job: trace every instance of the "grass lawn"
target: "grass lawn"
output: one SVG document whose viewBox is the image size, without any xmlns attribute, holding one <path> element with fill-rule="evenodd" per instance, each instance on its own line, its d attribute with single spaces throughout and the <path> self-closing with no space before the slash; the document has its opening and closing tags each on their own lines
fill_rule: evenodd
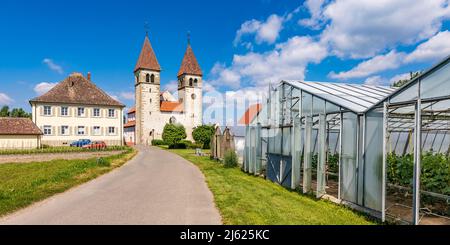
<svg viewBox="0 0 450 245">
<path fill-rule="evenodd" d="M 110 171 L 115 168 L 119 167 L 135 156 L 136 152 L 133 148 L 128 148 L 126 152 L 104 158 L 102 162 L 97 162 L 96 158 L 85 160 L 56 160 L 45 162 L 21 163 L 14 163 L 0 164 L 0 216 L 2 216 L 49 197 L 55 194 L 63 192 L 73 187 L 88 181 Z"/>
<path fill-rule="evenodd" d="M 54 153 L 60 153 L 81 152 L 89 152 L 108 151 L 125 150 L 129 148 L 126 146 L 108 146 L 107 148 L 103 149 L 85 149 L 87 148 L 75 147 L 63 146 L 61 147 L 51 147 L 39 149 L 14 149 L 0 150 L 0 155 L 8 155 L 29 154 Z"/>
<path fill-rule="evenodd" d="M 203 157 L 199 157 L 195 155 L 193 150 L 168 150 L 179 155 L 197 165 L 206 177 L 207 183 L 214 196 L 216 205 L 220 211 L 224 224 L 233 225 L 295 225 L 293 224 L 306 225 L 316 224 L 323 225 L 360 224 L 364 225 L 373 224 L 367 217 L 342 206 L 337 205 L 328 201 L 315 199 L 284 188 L 265 179 L 249 175 L 236 168 L 225 168 L 218 162 L 212 160 L 207 156 Z"/>
</svg>

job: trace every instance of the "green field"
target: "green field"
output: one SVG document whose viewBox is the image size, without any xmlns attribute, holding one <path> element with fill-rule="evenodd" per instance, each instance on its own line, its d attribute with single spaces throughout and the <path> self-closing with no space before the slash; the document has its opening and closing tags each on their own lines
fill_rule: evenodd
<svg viewBox="0 0 450 245">
<path fill-rule="evenodd" d="M 101 162 L 95 158 L 84 160 L 56 160 L 45 162 L 19 163 L 14 163 L 0 164 L 0 216 L 7 214 L 49 197 L 55 194 L 63 192 L 73 187 L 93 179 L 118 167 L 124 164 L 136 154 L 135 150 L 131 148 L 127 148 L 126 152 L 103 158 Z"/>
<path fill-rule="evenodd" d="M 206 178 L 208 185 L 214 196 L 216 205 L 220 211 L 224 224 L 233 225 L 350 225 L 363 225 L 376 224 L 366 217 L 347 208 L 324 200 L 318 200 L 286 189 L 265 179 L 249 175 L 236 168 L 224 168 L 221 163 L 210 159 L 208 156 L 200 157 L 196 156 L 193 150 L 169 150 L 179 155 L 193 163 L 202 171 Z"/>
<path fill-rule="evenodd" d="M 4 150 L 0 150 L 0 155 L 8 155 L 29 154 L 54 153 L 60 153 L 81 152 L 89 152 L 108 151 L 125 150 L 129 148 L 126 146 L 108 146 L 107 148 L 103 149 L 88 149 L 79 147 L 75 147 L 63 146 L 61 147 L 50 147 L 38 149 L 16 149 Z"/>
</svg>

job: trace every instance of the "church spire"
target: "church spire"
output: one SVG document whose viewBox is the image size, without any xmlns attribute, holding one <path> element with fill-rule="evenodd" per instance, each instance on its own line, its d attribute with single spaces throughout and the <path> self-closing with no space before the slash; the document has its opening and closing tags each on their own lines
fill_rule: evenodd
<svg viewBox="0 0 450 245">
<path fill-rule="evenodd" d="M 188 43 L 187 47 L 180 69 L 177 76 L 186 75 L 186 74 L 190 75 L 203 76 L 202 71 L 198 63 L 190 44 L 190 32 L 188 32 L 187 39 Z"/>
<path fill-rule="evenodd" d="M 150 43 L 148 36 L 148 30 L 146 35 L 142 49 L 137 63 L 134 70 L 135 72 L 140 69 L 147 69 L 157 71 L 159 72 L 161 69 L 155 54 Z"/>
</svg>

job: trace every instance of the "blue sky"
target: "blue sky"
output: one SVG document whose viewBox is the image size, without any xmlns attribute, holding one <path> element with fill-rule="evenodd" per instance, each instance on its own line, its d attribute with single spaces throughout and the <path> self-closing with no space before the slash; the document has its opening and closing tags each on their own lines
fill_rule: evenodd
<svg viewBox="0 0 450 245">
<path fill-rule="evenodd" d="M 162 69 L 162 87 L 173 90 L 176 77 L 186 46 L 186 31 L 191 31 L 193 49 L 204 72 L 206 92 L 214 91 L 231 97 L 244 94 L 250 96 L 266 89 L 270 82 L 275 83 L 282 79 L 297 79 L 389 85 L 392 79 L 406 76 L 408 72 L 426 69 L 450 53 L 449 11 L 448 0 L 424 1 L 397 0 L 393 1 L 344 0 L 286 1 L 282 0 L 224 1 L 40 1 L 13 1 L 2 1 L 0 12 L 0 105 L 8 104 L 12 107 L 22 107 L 29 111 L 28 100 L 38 95 L 73 72 L 92 73 L 92 79 L 100 87 L 129 106 L 133 104 L 133 70 L 145 35 L 144 22 L 148 20 L 150 28 L 150 39 Z"/>
</svg>

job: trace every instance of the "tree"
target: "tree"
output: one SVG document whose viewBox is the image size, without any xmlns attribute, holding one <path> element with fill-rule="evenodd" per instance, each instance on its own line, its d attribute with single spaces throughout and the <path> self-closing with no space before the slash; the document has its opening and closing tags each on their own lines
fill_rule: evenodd
<svg viewBox="0 0 450 245">
<path fill-rule="evenodd" d="M 187 137 L 185 128 L 183 125 L 179 124 L 166 124 L 163 131 L 162 137 L 164 141 L 165 142 L 170 146 L 179 143 L 179 142 Z"/>
<path fill-rule="evenodd" d="M 31 113 L 28 113 L 21 108 L 15 108 L 10 111 L 8 106 L 3 106 L 0 110 L 0 117 L 15 117 L 30 118 L 32 117 Z"/>
<path fill-rule="evenodd" d="M 7 106 L 3 106 L 0 111 L 0 117 L 9 117 L 10 115 L 9 111 L 9 107 Z"/>
<path fill-rule="evenodd" d="M 203 148 L 206 149 L 210 148 L 210 145 L 211 137 L 214 135 L 215 129 L 213 125 L 203 125 L 194 129 L 192 135 L 195 141 L 199 143 L 203 144 Z"/>
<path fill-rule="evenodd" d="M 11 117 L 26 117 L 31 118 L 31 113 L 28 113 L 21 108 L 15 108 L 11 111 L 10 116 Z"/>
<path fill-rule="evenodd" d="M 397 81 L 392 84 L 392 87 L 398 88 L 401 87 L 411 80 L 420 75 L 422 73 L 419 71 L 417 72 L 410 72 L 410 78 L 408 79 L 402 79 Z"/>
</svg>

